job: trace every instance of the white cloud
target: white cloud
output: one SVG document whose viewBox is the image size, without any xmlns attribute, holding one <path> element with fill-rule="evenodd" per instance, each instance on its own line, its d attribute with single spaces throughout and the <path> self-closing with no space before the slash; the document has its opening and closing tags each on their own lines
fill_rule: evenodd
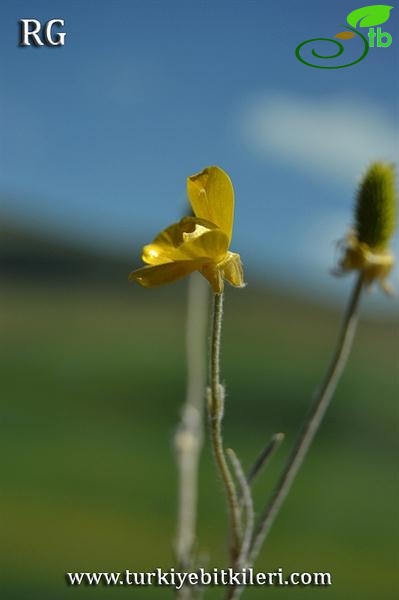
<svg viewBox="0 0 399 600">
<path fill-rule="evenodd" d="M 397 161 L 399 157 L 397 140 L 399 131 L 398 124 L 389 119 L 381 109 L 362 100 L 346 99 L 340 96 L 334 98 L 317 95 L 317 98 L 289 95 L 272 95 L 268 93 L 248 100 L 241 113 L 240 124 L 244 140 L 268 160 L 278 160 L 298 169 L 310 172 L 313 177 L 328 178 L 339 185 L 344 184 L 347 179 L 353 180 L 373 159 Z"/>
</svg>

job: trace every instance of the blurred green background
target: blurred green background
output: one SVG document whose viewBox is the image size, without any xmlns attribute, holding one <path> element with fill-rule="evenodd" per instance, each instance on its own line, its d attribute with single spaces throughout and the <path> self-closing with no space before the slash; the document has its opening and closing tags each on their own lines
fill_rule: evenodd
<svg viewBox="0 0 399 600">
<path fill-rule="evenodd" d="M 1 597 L 7 600 L 128 597 L 154 599 L 173 594 L 165 588 L 66 587 L 64 571 L 148 570 L 172 567 L 172 544 L 175 526 L 176 478 L 172 441 L 185 391 L 184 327 L 187 281 L 157 290 L 144 290 L 126 283 L 130 264 L 21 229 L 11 223 L 1 231 L 2 276 L 1 443 Z M 358 599 L 395 598 L 394 578 L 397 565 L 397 455 L 398 410 L 397 345 L 398 319 L 363 317 L 350 362 L 327 418 L 262 553 L 257 568 L 269 571 L 281 567 L 286 571 L 331 571 L 333 582 L 331 588 L 263 588 L 248 590 L 245 597 Z M 288 436 L 273 463 L 254 487 L 258 511 L 262 506 L 305 413 L 313 390 L 321 378 L 335 341 L 340 316 L 336 310 L 295 296 L 295 292 L 263 288 L 249 271 L 246 290 L 227 290 L 223 342 L 222 369 L 228 392 L 225 425 L 225 443 L 235 448 L 246 467 L 274 432 L 283 431 Z M 208 566 L 225 566 L 227 521 L 221 486 L 214 469 L 208 442 L 201 461 L 198 548 Z M 208 597 L 221 597 L 220 590 L 214 590 Z"/>
</svg>

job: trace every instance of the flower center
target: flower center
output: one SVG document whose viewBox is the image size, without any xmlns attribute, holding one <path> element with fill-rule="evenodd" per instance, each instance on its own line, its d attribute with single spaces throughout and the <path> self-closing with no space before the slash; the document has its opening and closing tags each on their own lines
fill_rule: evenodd
<svg viewBox="0 0 399 600">
<path fill-rule="evenodd" d="M 183 239 L 185 242 L 199 237 L 210 230 L 206 227 L 202 225 L 196 224 L 194 230 L 191 232 L 183 232 L 182 237 L 183 235 Z"/>
</svg>

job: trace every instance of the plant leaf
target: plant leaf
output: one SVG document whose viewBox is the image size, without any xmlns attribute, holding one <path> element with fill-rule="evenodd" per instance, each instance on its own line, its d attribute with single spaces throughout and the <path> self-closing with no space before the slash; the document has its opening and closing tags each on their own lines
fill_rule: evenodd
<svg viewBox="0 0 399 600">
<path fill-rule="evenodd" d="M 385 23 L 389 19 L 392 6 L 384 5 L 370 5 L 372 6 L 363 7 L 355 10 L 350 13 L 347 18 L 347 22 L 353 27 L 371 27 Z"/>
<path fill-rule="evenodd" d="M 344 31 L 339 33 L 334 36 L 335 38 L 344 39 L 342 40 L 350 39 L 356 36 L 356 35 L 354 32 L 350 31 Z"/>
</svg>

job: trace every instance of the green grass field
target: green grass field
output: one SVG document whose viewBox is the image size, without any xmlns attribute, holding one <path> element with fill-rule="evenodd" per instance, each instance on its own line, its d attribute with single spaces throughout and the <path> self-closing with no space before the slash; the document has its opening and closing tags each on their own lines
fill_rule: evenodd
<svg viewBox="0 0 399 600">
<path fill-rule="evenodd" d="M 128 597 L 153 599 L 172 596 L 171 590 L 156 588 L 69 588 L 64 582 L 64 571 L 143 570 L 171 566 L 175 516 L 176 476 L 171 443 L 185 389 L 184 322 L 185 283 L 156 291 L 124 286 L 112 289 L 100 287 L 9 285 L 2 292 L 1 432 L 1 597 L 7 600 Z M 326 596 L 331 600 L 396 599 L 393 581 L 397 567 L 397 436 L 398 430 L 397 321 L 362 321 L 350 363 L 319 436 L 268 541 L 257 566 L 258 570 L 331 571 L 333 580 L 331 588 L 260 588 L 247 591 L 244 598 L 268 597 L 301 599 Z M 254 487 L 258 510 L 262 505 L 306 411 L 312 393 L 323 372 L 335 340 L 340 315 L 272 293 L 228 290 L 223 340 L 222 369 L 228 392 L 225 426 L 226 444 L 234 447 L 246 466 L 274 432 L 283 430 L 288 435 L 272 466 Z M 217 480 L 208 443 L 204 450 L 200 473 L 199 550 L 209 566 L 225 566 L 227 522 L 221 486 Z M 221 590 L 215 590 L 205 597 L 222 598 Z"/>
</svg>

